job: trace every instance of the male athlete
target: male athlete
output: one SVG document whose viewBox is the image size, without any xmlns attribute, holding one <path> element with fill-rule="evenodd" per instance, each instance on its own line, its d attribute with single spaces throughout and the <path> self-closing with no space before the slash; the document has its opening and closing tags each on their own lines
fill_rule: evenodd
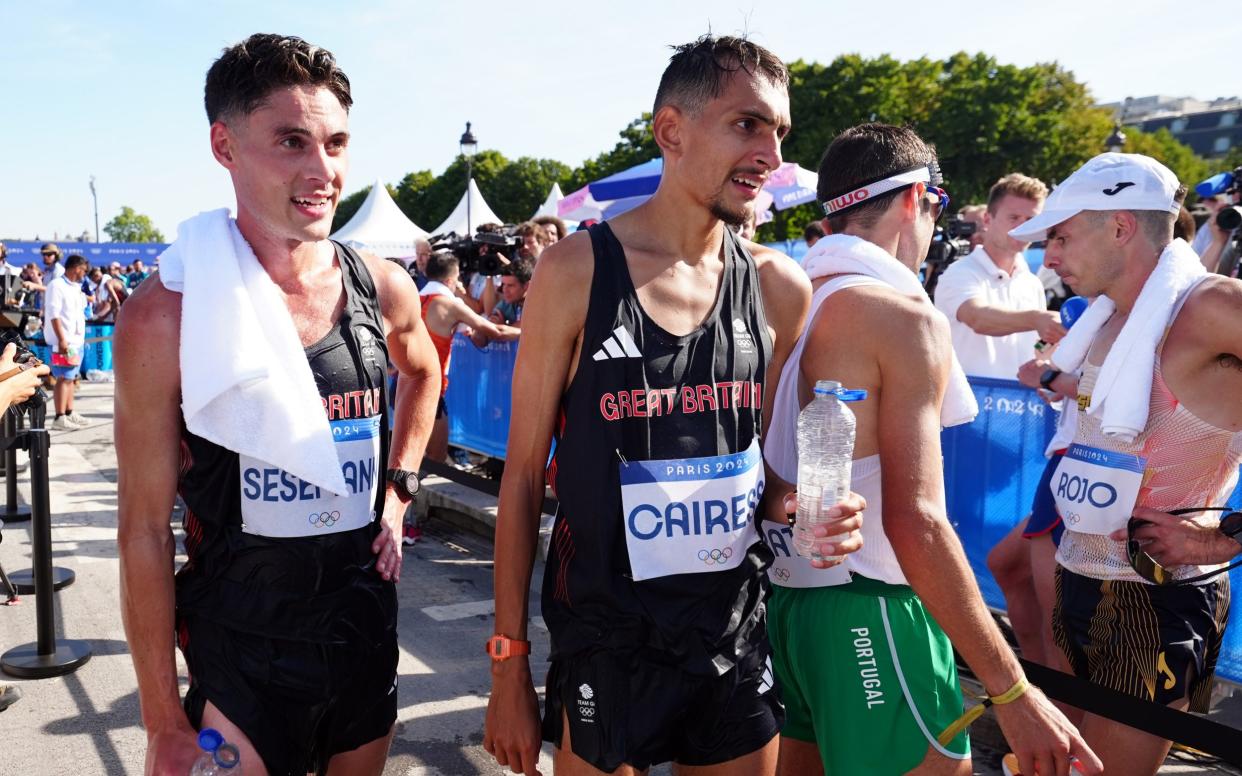
<svg viewBox="0 0 1242 776">
<path fill-rule="evenodd" d="M 558 776 L 607 773 L 642 774 L 654 763 L 674 761 L 678 772 L 744 776 L 774 774 L 781 712 L 769 665 L 764 610 L 769 549 L 758 540 L 754 522 L 764 480 L 758 445 L 771 387 L 802 324 L 810 289 L 798 266 L 780 254 L 738 239 L 728 227 L 744 222 L 766 178 L 781 163 L 780 144 L 789 128 L 788 73 L 776 56 L 745 39 L 705 37 L 676 49 L 655 96 L 653 130 L 666 164 L 658 191 L 646 205 L 556 243 L 543 252 L 524 312 L 522 342 L 514 377 L 514 410 L 496 534 L 496 634 L 489 642 L 493 680 L 483 745 L 514 772 L 535 773 L 540 744 L 539 714 L 527 654 L 527 601 L 550 438 L 556 437 L 556 455 L 547 471 L 560 502 L 544 579 L 542 611 L 553 641 L 542 736 L 556 746 L 555 767 Z M 857 549 L 858 500 L 851 496 L 831 534 L 850 534 L 841 542 L 817 541 L 825 557 Z"/>
<path fill-rule="evenodd" d="M 400 525 L 431 424 L 438 388 L 436 355 L 425 332 L 414 282 L 398 265 L 356 253 L 327 239 L 348 166 L 350 83 L 329 52 L 294 37 L 255 35 L 226 50 L 207 72 L 206 99 L 212 154 L 231 176 L 237 199 L 236 227 L 283 299 L 331 423 L 342 467 L 372 472 L 354 492 L 337 496 L 187 431 L 183 415 L 180 353 L 182 297 L 159 282 L 144 283 L 124 306 L 116 336 L 116 442 L 119 466 L 119 536 L 123 611 L 148 739 L 146 773 L 185 775 L 198 755 L 195 728 L 213 727 L 240 749 L 243 774 L 380 774 L 396 717 L 396 591 L 401 568 Z M 184 500 L 187 562 L 173 579 L 175 543 L 168 519 L 178 491 Z M 385 394 L 387 358 L 405 378 L 389 443 Z M 183 706 L 178 694 L 174 633 L 186 658 L 191 681 Z"/>
<path fill-rule="evenodd" d="M 441 374 L 440 397 L 435 416 L 435 421 L 426 454 L 427 459 L 440 462 L 446 461 L 448 456 L 448 429 L 447 408 L 443 397 L 447 389 L 449 364 L 454 330 L 462 324 L 488 339 L 512 341 L 520 335 L 520 329 L 502 324 L 498 324 L 475 312 L 456 293 L 461 289 L 459 260 L 449 251 L 433 253 L 425 263 L 425 273 L 428 281 L 420 292 L 423 319 L 437 353 Z M 407 536 L 411 535 L 407 526 Z"/>
<path fill-rule="evenodd" d="M 965 733 L 953 729 L 964 710 L 953 657 L 955 647 L 993 698 L 1000 724 L 1026 774 L 1066 774 L 1070 756 L 1078 756 L 1083 774 L 1097 772 L 1077 732 L 1035 687 L 1028 688 L 1022 669 L 989 615 L 945 510 L 940 428 L 970 420 L 977 410 L 966 377 L 954 361 L 948 321 L 930 302 L 914 275 L 928 250 L 936 221 L 948 203 L 934 152 L 911 129 L 868 123 L 843 131 L 828 147 L 820 164 L 818 196 L 825 208 L 830 235 L 819 240 L 803 261 L 815 289 L 808 325 L 785 367 L 774 400 L 765 456 L 773 470 L 772 495 L 790 492 L 798 474 L 796 432 L 799 410 L 812 400 L 819 381 L 834 381 L 849 389 L 866 389 L 867 397 L 850 405 L 857 419 L 851 487 L 868 501 L 862 550 L 846 558 L 843 568 L 816 572 L 802 559 L 788 554 L 779 515 L 764 528 L 777 554 L 768 622 L 774 660 L 787 711 L 780 752 L 781 775 L 888 773 L 971 774 L 969 744 Z"/>
<path fill-rule="evenodd" d="M 1072 443 L 1053 476 L 1052 491 L 1066 528 L 1059 547 L 1053 632 L 1075 673 L 1098 684 L 1175 708 L 1207 712 L 1214 672 L 1226 625 L 1230 596 L 1228 576 L 1212 572 L 1239 552 L 1237 523 L 1202 507 L 1223 506 L 1234 485 L 1242 455 L 1242 295 L 1242 281 L 1205 273 L 1189 245 L 1171 235 L 1186 190 L 1169 169 L 1146 156 L 1108 153 L 1090 160 L 1053 191 L 1042 214 L 1010 232 L 1017 240 L 1047 240 L 1045 263 L 1080 294 L 1101 297 L 1113 313 L 1097 330 L 1080 366 L 1078 423 Z M 1081 726 L 1086 741 L 1101 756 L 1109 774 L 1155 774 L 1171 742 L 1089 713 Z M 1115 406 L 1144 403 L 1146 422 L 1116 423 Z M 1116 381 L 1102 379 L 1110 370 L 1110 352 L 1125 352 Z M 1157 327 L 1149 340 L 1128 336 L 1154 319 Z M 1088 495 L 1075 498 L 1074 486 L 1091 482 Z M 1127 399 L 1122 393 L 1133 384 L 1142 387 Z M 1060 365 L 1068 340 L 1053 358 Z M 1143 374 L 1130 365 L 1146 362 Z"/>
</svg>

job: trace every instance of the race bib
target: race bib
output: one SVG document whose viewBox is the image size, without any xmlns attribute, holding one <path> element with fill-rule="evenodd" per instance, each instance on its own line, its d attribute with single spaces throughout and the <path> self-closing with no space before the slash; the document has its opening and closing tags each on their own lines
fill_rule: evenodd
<svg viewBox="0 0 1242 776">
<path fill-rule="evenodd" d="M 812 566 L 810 560 L 797 554 L 794 548 L 793 526 L 763 519 L 761 523 L 762 535 L 775 557 L 768 571 L 769 578 L 774 585 L 791 588 L 811 588 L 832 586 L 850 583 L 852 577 L 843 563 L 823 570 Z"/>
<path fill-rule="evenodd" d="M 281 469 L 249 456 L 240 455 L 242 531 L 250 534 L 277 538 L 308 536 L 348 531 L 367 525 L 374 519 L 374 504 L 384 478 L 384 468 L 379 464 L 380 448 L 380 417 L 372 417 L 329 421 L 348 493 L 341 495 L 332 494 Z"/>
<path fill-rule="evenodd" d="M 1147 459 L 1133 455 L 1073 444 L 1064 455 L 1053 477 L 1050 485 L 1058 510 L 1066 527 L 1070 530 L 1087 534 L 1106 535 L 1126 525 L 1136 504 Z"/>
<path fill-rule="evenodd" d="M 639 581 L 677 574 L 721 571 L 738 566 L 757 536 L 751 523 L 765 483 L 757 439 L 745 452 L 712 457 L 625 462 L 619 466 L 626 541 L 634 580 Z"/>
</svg>

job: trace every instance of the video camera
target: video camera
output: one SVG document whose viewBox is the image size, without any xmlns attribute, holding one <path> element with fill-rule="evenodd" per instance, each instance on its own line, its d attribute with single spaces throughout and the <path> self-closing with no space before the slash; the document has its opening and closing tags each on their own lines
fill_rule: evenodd
<svg viewBox="0 0 1242 776">
<path fill-rule="evenodd" d="M 929 295 L 933 294 L 939 277 L 947 267 L 961 256 L 970 252 L 970 237 L 977 232 L 977 224 L 967 220 L 959 213 L 950 218 L 944 227 L 937 225 L 926 257 L 923 263 L 924 286 Z"/>
<path fill-rule="evenodd" d="M 16 348 L 14 359 L 14 364 L 36 366 L 41 362 L 26 345 L 19 330 L 15 328 L 0 328 L 0 352 L 10 343 L 14 344 Z M 19 413 L 29 410 L 34 414 L 42 413 L 47 401 L 47 396 L 42 389 L 36 389 L 35 393 L 23 403 L 14 407 Z"/>
<path fill-rule="evenodd" d="M 1242 208 L 1237 204 L 1242 197 L 1242 167 L 1238 167 L 1232 171 L 1220 173 L 1198 184 L 1195 188 L 1196 193 L 1201 197 L 1211 197 L 1223 194 L 1232 198 L 1232 202 L 1217 213 L 1216 218 L 1216 225 L 1224 231 L 1233 231 L 1242 225 Z"/>
<path fill-rule="evenodd" d="M 433 251 L 449 250 L 457 257 L 462 275 L 473 272 L 486 276 L 502 275 L 506 265 L 500 261 L 499 254 L 512 261 L 517 258 L 517 251 L 522 242 L 515 225 L 507 225 L 491 231 L 482 227 L 472 236 L 461 236 L 454 232 L 442 235 L 434 235 L 429 240 Z"/>
</svg>

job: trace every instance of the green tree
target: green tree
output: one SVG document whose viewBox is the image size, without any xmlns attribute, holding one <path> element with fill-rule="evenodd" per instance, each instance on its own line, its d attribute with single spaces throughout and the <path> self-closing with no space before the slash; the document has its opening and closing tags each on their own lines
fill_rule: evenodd
<svg viewBox="0 0 1242 776">
<path fill-rule="evenodd" d="M 160 243 L 165 242 L 165 238 L 159 230 L 155 228 L 151 220 L 147 215 L 138 213 L 132 208 L 128 206 L 123 206 L 120 213 L 106 224 L 103 228 L 113 242 L 143 243 L 150 242 Z"/>
<path fill-rule="evenodd" d="M 633 121 L 619 133 L 621 138 L 612 149 L 601 154 L 593 159 L 584 161 L 580 167 L 572 171 L 567 180 L 562 182 L 566 194 L 571 193 L 590 183 L 660 156 L 660 150 L 654 140 L 652 128 L 652 113 L 646 112 Z"/>
<path fill-rule="evenodd" d="M 1213 167 L 1208 161 L 1198 156 L 1187 146 L 1176 140 L 1167 129 L 1162 128 L 1153 133 L 1146 133 L 1133 128 L 1126 128 L 1125 152 L 1147 155 L 1162 163 L 1175 173 L 1180 181 L 1193 191 L 1193 187 L 1212 173 Z M 1195 198 L 1190 196 L 1192 203 Z"/>
<path fill-rule="evenodd" d="M 371 190 L 372 186 L 367 186 L 362 189 L 342 198 L 338 203 L 333 219 L 331 230 L 334 233 L 350 221 L 360 208 Z"/>
</svg>

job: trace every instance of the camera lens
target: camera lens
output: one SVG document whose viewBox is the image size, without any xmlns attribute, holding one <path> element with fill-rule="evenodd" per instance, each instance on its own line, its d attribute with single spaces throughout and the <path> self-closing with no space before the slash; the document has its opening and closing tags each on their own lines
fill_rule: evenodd
<svg viewBox="0 0 1242 776">
<path fill-rule="evenodd" d="M 1221 209 L 1216 216 L 1216 222 L 1219 227 L 1224 230 L 1231 231 L 1242 225 L 1242 207 L 1234 206 Z"/>
</svg>

